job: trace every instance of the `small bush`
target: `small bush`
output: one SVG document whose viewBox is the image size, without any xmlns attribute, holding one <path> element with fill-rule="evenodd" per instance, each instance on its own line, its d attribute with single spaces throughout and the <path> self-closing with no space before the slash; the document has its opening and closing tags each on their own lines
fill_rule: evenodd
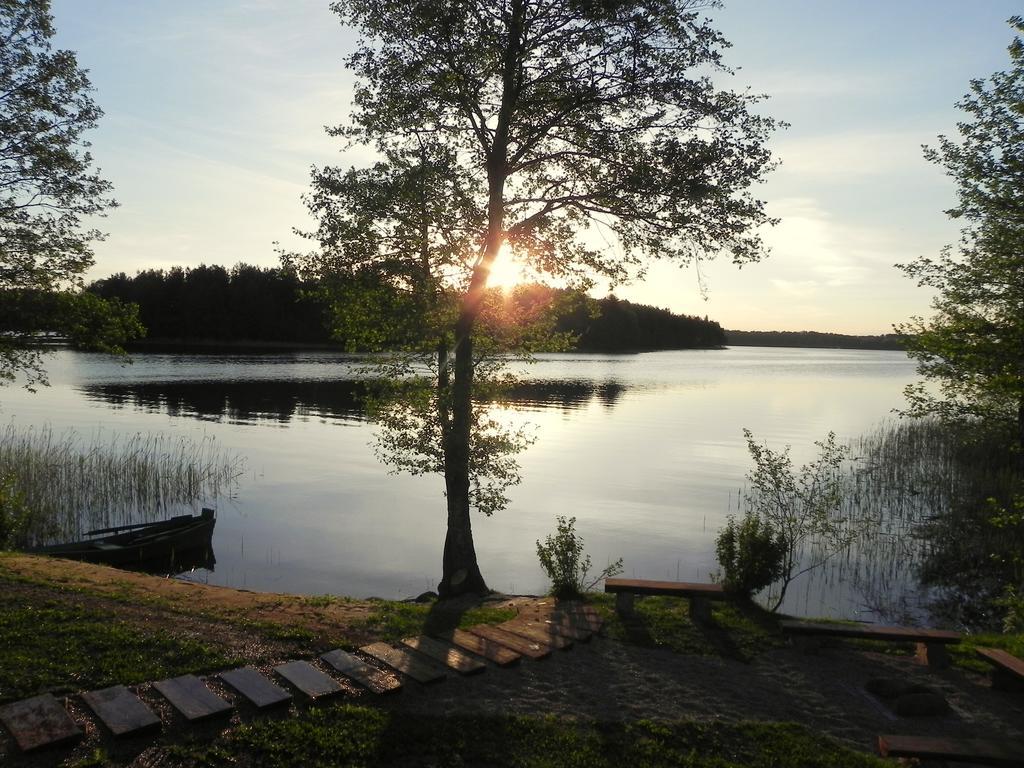
<svg viewBox="0 0 1024 768">
<path fill-rule="evenodd" d="M 722 578 L 725 587 L 730 591 L 748 597 L 770 585 L 784 574 L 787 549 L 785 538 L 766 520 L 749 511 L 738 521 L 731 515 L 726 525 L 719 533 L 716 542 L 717 557 L 723 571 Z"/>
<path fill-rule="evenodd" d="M 622 573 L 622 558 L 607 567 L 591 582 L 586 582 L 591 565 L 591 559 L 584 551 L 583 539 L 576 534 L 574 529 L 576 517 L 568 518 L 557 516 L 557 530 L 554 536 L 547 536 L 544 543 L 537 541 L 537 552 L 540 563 L 552 583 L 552 594 L 561 598 L 576 597 L 589 590 L 601 580 Z"/>
</svg>

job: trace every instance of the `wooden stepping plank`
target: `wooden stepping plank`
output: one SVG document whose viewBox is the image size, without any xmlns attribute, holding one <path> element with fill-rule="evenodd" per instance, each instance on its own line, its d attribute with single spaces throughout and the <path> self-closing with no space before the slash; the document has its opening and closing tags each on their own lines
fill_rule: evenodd
<svg viewBox="0 0 1024 768">
<path fill-rule="evenodd" d="M 194 722 L 227 714 L 233 709 L 232 705 L 209 690 L 198 677 L 190 674 L 179 677 L 152 683 L 154 687 L 176 710 L 190 722 Z"/>
<path fill-rule="evenodd" d="M 550 655 L 552 649 L 551 645 L 539 643 L 491 625 L 478 625 L 469 629 L 471 633 L 493 642 L 498 643 L 524 656 L 537 660 L 543 659 Z"/>
<path fill-rule="evenodd" d="M 396 677 L 365 663 L 359 658 L 342 650 L 338 649 L 322 655 L 320 658 L 340 673 L 354 680 L 374 693 L 382 695 L 401 691 L 402 682 Z"/>
<path fill-rule="evenodd" d="M 445 672 L 434 664 L 412 654 L 395 648 L 383 642 L 380 642 L 361 647 L 361 651 L 379 660 L 402 673 L 421 683 L 426 684 L 437 682 L 445 678 Z"/>
<path fill-rule="evenodd" d="M 1019 658 L 1001 649 L 979 647 L 975 649 L 977 654 L 993 666 L 992 673 L 992 685 L 994 689 L 1018 692 L 1024 691 L 1024 659 Z"/>
<path fill-rule="evenodd" d="M 573 640 L 567 637 L 563 637 L 547 627 L 542 628 L 518 619 L 498 624 L 498 628 L 550 646 L 560 650 L 569 650 L 573 644 Z"/>
<path fill-rule="evenodd" d="M 1024 766 L 1024 742 L 992 739 L 958 739 L 943 737 L 888 735 L 879 735 L 878 746 L 881 755 L 887 757 L 915 757 L 933 760 L 944 760 L 977 763 L 998 766 Z"/>
<path fill-rule="evenodd" d="M 255 707 L 262 710 L 286 704 L 292 700 L 292 695 L 252 667 L 243 667 L 218 674 L 223 681 L 240 694 Z"/>
<path fill-rule="evenodd" d="M 80 697 L 112 734 L 116 737 L 139 735 L 160 729 L 161 722 L 158 716 L 138 697 L 122 684 L 104 689 L 85 693 Z"/>
<path fill-rule="evenodd" d="M 501 644 L 464 630 L 456 629 L 448 635 L 442 636 L 442 639 L 489 660 L 500 666 L 504 667 L 518 663 L 522 655 Z"/>
<path fill-rule="evenodd" d="M 464 675 L 479 673 L 486 670 L 486 665 L 454 647 L 448 643 L 425 636 L 404 638 L 401 643 L 412 649 L 446 665 Z"/>
<path fill-rule="evenodd" d="M 80 739 L 84 733 L 70 717 L 64 707 L 50 694 L 43 694 L 39 696 L 5 705 L 0 708 L 0 720 L 14 738 L 19 749 L 24 752 L 56 746 Z"/>
<path fill-rule="evenodd" d="M 592 606 L 586 606 L 576 603 L 560 603 L 553 613 L 560 614 L 566 617 L 576 626 L 588 629 L 592 632 L 598 632 L 603 624 L 603 620 L 599 613 Z"/>
<path fill-rule="evenodd" d="M 551 615 L 536 614 L 538 615 L 520 615 L 517 621 L 531 627 L 580 642 L 589 642 L 592 632 L 588 629 L 576 626 L 566 617 Z"/>
<path fill-rule="evenodd" d="M 281 676 L 312 700 L 341 693 L 343 689 L 339 683 L 307 662 L 303 661 L 293 661 L 274 667 L 274 671 Z"/>
</svg>

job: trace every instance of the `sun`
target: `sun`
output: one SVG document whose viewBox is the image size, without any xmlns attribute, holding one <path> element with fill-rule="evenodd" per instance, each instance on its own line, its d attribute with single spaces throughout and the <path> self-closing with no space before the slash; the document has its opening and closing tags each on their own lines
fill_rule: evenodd
<svg viewBox="0 0 1024 768">
<path fill-rule="evenodd" d="M 510 246 L 506 243 L 501 246 L 497 256 L 491 267 L 487 282 L 488 287 L 495 288 L 509 289 L 528 281 L 528 274 L 523 264 L 514 257 Z"/>
</svg>

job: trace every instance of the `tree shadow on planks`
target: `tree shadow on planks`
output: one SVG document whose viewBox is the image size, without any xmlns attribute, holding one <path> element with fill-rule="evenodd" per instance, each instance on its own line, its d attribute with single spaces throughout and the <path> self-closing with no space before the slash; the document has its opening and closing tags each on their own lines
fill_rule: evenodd
<svg viewBox="0 0 1024 768">
<path fill-rule="evenodd" d="M 437 636 L 444 635 L 459 627 L 463 616 L 466 612 L 483 604 L 487 600 L 474 594 L 470 594 L 444 600 L 435 600 L 432 604 L 423 625 L 423 633 L 429 636 Z"/>
</svg>

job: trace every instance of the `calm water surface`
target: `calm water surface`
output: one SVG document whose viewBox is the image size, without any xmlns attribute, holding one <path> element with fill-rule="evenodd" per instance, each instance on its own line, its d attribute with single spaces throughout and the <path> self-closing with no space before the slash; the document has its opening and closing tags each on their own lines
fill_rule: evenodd
<svg viewBox="0 0 1024 768">
<path fill-rule="evenodd" d="M 492 589 L 537 594 L 548 586 L 536 560 L 535 542 L 554 530 L 555 515 L 572 515 L 597 568 L 622 556 L 627 577 L 703 580 L 715 569 L 714 536 L 735 503 L 750 463 L 741 430 L 745 427 L 776 449 L 790 443 L 798 463 L 814 455 L 813 443 L 833 429 L 842 440 L 858 437 L 902 404 L 902 387 L 914 379 L 913 364 L 901 352 L 734 347 L 728 350 L 663 352 L 631 355 L 547 355 L 521 372 L 527 381 L 501 418 L 536 429 L 537 442 L 521 457 L 523 483 L 512 490 L 510 507 L 491 518 L 475 517 L 474 528 L 481 569 Z M 51 387 L 32 394 L 9 386 L 1 391 L 0 420 L 21 425 L 51 425 L 57 433 L 72 428 L 85 437 L 138 432 L 214 438 L 219 446 L 245 458 L 245 471 L 232 498 L 216 500 L 215 571 L 194 571 L 188 578 L 252 590 L 399 598 L 435 588 L 439 575 L 445 520 L 441 478 L 390 475 L 372 453 L 373 430 L 354 399 L 354 362 L 343 355 L 317 352 L 276 355 L 139 355 L 125 368 L 102 356 L 63 351 L 50 358 Z M 863 597 L 848 585 L 819 581 L 795 586 L 785 608 L 797 614 L 851 616 L 863 613 Z"/>
</svg>

